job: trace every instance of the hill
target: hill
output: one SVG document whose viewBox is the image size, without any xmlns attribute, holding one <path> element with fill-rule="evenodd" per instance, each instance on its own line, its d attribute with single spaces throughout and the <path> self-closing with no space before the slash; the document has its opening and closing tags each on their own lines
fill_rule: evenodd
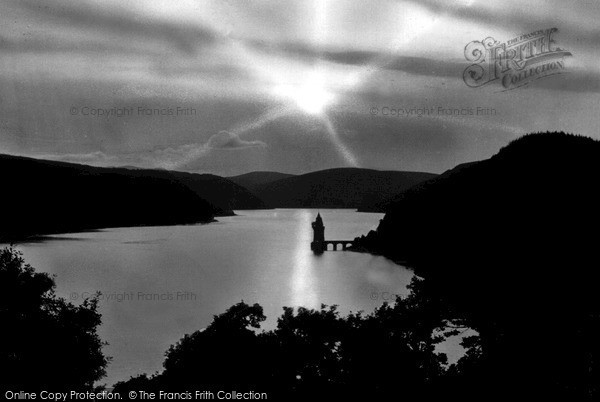
<svg viewBox="0 0 600 402">
<path fill-rule="evenodd" d="M 152 174 L 158 177 L 173 177 L 178 181 L 193 191 L 200 197 L 206 200 L 217 207 L 219 211 L 216 215 L 231 215 L 233 210 L 256 209 L 265 209 L 266 205 L 263 201 L 246 188 L 232 181 L 222 177 L 210 174 L 199 174 L 183 172 L 154 170 Z M 143 174 L 148 174 L 148 171 L 143 171 Z"/>
<path fill-rule="evenodd" d="M 267 171 L 256 171 L 236 176 L 228 177 L 228 179 L 241 186 L 253 192 L 255 192 L 259 187 L 278 180 L 295 176 L 291 174 Z"/>
<path fill-rule="evenodd" d="M 5 155 L 0 155 L 0 178 L 4 189 L 2 194 L 4 215 L 0 235 L 1 240 L 11 240 L 33 235 L 123 226 L 184 224 L 213 221 L 215 216 L 232 214 L 232 209 L 244 207 L 253 208 L 265 207 L 263 202 L 243 188 L 228 180 L 212 175 L 196 175 L 187 173 L 156 170 L 117 168 L 100 168 L 91 166 Z"/>
<path fill-rule="evenodd" d="M 357 247 L 409 265 L 425 279 L 432 296 L 438 298 L 461 320 L 480 334 L 479 340 L 473 344 L 471 355 L 481 359 L 469 369 L 464 384 L 478 384 L 480 392 L 495 389 L 552 395 L 561 399 L 572 399 L 575 394 L 588 395 L 600 384 L 600 371 L 594 361 L 600 361 L 600 350 L 594 340 L 600 335 L 600 302 L 597 289 L 600 279 L 597 270 L 597 231 L 600 223 L 598 181 L 600 174 L 600 142 L 589 138 L 561 133 L 539 133 L 525 136 L 510 143 L 490 159 L 459 166 L 434 179 L 406 191 L 392 205 L 377 229 L 357 240 Z"/>
<path fill-rule="evenodd" d="M 369 169 L 351 168 L 338 168 L 309 173 L 282 179 L 260 185 L 254 186 L 254 192 L 265 201 L 268 206 L 276 208 L 358 208 L 364 206 L 376 205 L 389 198 L 423 181 L 433 178 L 435 174 L 417 172 L 378 171 Z"/>
</svg>

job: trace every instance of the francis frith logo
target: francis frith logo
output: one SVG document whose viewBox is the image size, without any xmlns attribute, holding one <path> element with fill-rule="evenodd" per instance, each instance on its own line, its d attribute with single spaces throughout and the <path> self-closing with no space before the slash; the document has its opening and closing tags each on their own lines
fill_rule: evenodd
<svg viewBox="0 0 600 402">
<path fill-rule="evenodd" d="M 480 41 L 472 41 L 465 47 L 464 54 L 466 59 L 473 64 L 466 68 L 463 74 L 463 81 L 470 87 L 477 88 L 493 82 L 499 82 L 505 90 L 511 90 L 528 84 L 536 79 L 550 76 L 563 72 L 565 68 L 565 57 L 573 55 L 571 53 L 557 46 L 556 40 L 557 28 L 550 28 L 522 35 L 502 43 L 490 37 Z"/>
</svg>

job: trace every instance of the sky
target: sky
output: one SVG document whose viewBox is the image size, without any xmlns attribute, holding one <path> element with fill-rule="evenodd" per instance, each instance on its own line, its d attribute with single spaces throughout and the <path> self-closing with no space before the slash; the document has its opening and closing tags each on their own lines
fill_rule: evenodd
<svg viewBox="0 0 600 402">
<path fill-rule="evenodd" d="M 425 0 L 417 1 L 293 0 L 3 0 L 0 4 L 0 153 L 20 155 L 103 166 L 131 166 L 213 173 L 226 176 L 261 170 L 300 173 L 336 167 L 442 172 L 461 163 L 489 157 L 512 140 L 528 132 L 559 130 L 600 138 L 600 2 L 596 0 L 533 0 L 529 1 Z M 553 45 L 567 52 L 559 72 L 508 90 L 498 80 L 478 87 L 468 86 L 464 78 L 465 69 L 475 63 L 464 55 L 469 43 L 490 38 L 502 44 L 521 35 L 557 27 Z"/>
</svg>

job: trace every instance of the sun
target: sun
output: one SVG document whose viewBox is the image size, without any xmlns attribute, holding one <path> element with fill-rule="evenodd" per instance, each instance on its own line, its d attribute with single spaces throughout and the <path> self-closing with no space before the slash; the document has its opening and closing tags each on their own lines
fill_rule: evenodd
<svg viewBox="0 0 600 402">
<path fill-rule="evenodd" d="M 274 93 L 280 97 L 293 101 L 298 108 L 307 113 L 313 115 L 318 115 L 323 114 L 328 105 L 332 103 L 334 99 L 334 95 L 325 89 L 320 80 L 316 79 L 310 79 L 305 82 L 294 84 L 279 85 L 274 89 Z"/>
<path fill-rule="evenodd" d="M 313 85 L 305 85 L 298 90 L 294 95 L 294 99 L 298 107 L 299 107 L 309 114 L 321 114 L 333 99 L 333 95 L 325 90 L 321 87 Z"/>
</svg>

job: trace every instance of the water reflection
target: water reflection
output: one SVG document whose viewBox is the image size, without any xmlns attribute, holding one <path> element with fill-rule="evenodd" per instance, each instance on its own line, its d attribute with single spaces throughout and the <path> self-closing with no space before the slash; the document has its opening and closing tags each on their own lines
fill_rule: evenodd
<svg viewBox="0 0 600 402">
<path fill-rule="evenodd" d="M 318 307 L 320 298 L 319 298 L 313 263 L 315 258 L 310 249 L 309 245 L 312 239 L 311 226 L 311 212 L 307 210 L 302 210 L 298 212 L 298 219 L 296 241 L 293 263 L 293 272 L 291 276 L 291 289 L 292 305 L 295 307 L 302 306 L 310 308 L 314 308 Z"/>
<path fill-rule="evenodd" d="M 209 325 L 215 314 L 219 314 L 241 300 L 262 305 L 267 319 L 262 328 L 274 328 L 284 306 L 318 308 L 320 304 L 339 305 L 341 314 L 361 310 L 370 312 L 393 294 L 404 294 L 413 273 L 379 256 L 350 252 L 326 252 L 320 256 L 313 255 L 310 246 L 312 235 L 311 223 L 319 210 L 270 210 L 242 211 L 236 216 L 219 218 L 219 223 L 209 225 L 120 228 L 61 236 L 62 240 L 53 238 L 47 241 L 19 245 L 28 263 L 40 270 L 56 275 L 58 295 L 79 304 L 82 298 L 72 300 L 69 295 L 101 291 L 107 295 L 133 291 L 134 297 L 120 302 L 106 298 L 99 303 L 103 321 L 100 331 L 101 338 L 109 343 L 105 352 L 113 357 L 105 383 L 111 384 L 143 372 L 150 373 L 161 370 L 165 350 L 186 334 Z M 327 229 L 326 238 L 351 239 L 375 227 L 383 215 L 357 213 L 351 210 L 321 210 Z M 145 294 L 177 294 L 181 292 L 192 292 L 198 297 L 192 300 L 138 300 L 138 292 Z"/>
</svg>

